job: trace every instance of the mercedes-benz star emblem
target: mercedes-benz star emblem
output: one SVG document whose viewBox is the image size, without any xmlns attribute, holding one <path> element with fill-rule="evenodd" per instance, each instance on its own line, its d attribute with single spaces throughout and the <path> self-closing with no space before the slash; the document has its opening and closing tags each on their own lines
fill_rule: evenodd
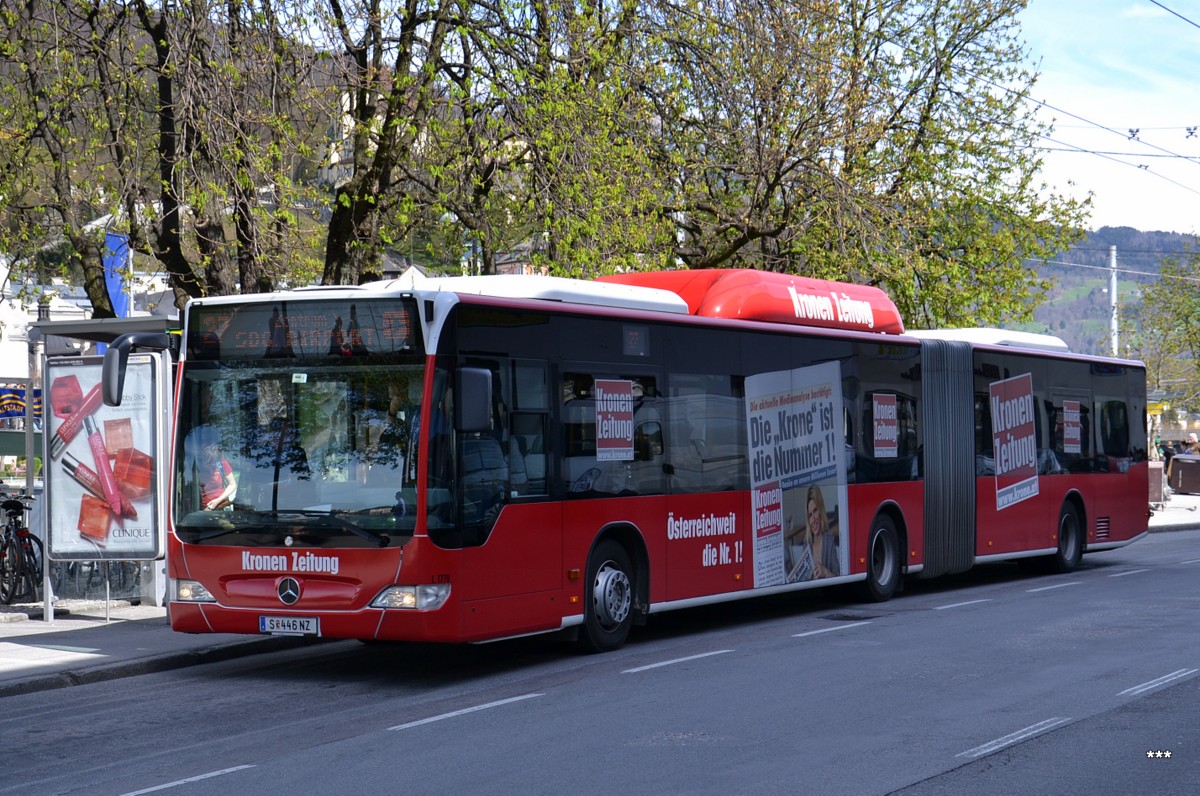
<svg viewBox="0 0 1200 796">
<path fill-rule="evenodd" d="M 282 603 L 289 606 L 295 604 L 298 600 L 300 596 L 300 585 L 296 579 L 289 577 L 285 577 L 279 581 L 277 588 L 278 597 Z"/>
</svg>

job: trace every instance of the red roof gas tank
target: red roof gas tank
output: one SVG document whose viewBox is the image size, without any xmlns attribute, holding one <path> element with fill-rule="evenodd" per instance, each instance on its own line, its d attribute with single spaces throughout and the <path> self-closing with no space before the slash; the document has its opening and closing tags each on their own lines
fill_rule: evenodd
<svg viewBox="0 0 1200 796">
<path fill-rule="evenodd" d="M 597 277 L 601 281 L 665 289 L 675 293 L 685 300 L 691 314 L 704 317 L 750 320 L 891 334 L 904 334 L 904 326 L 898 310 L 890 298 L 879 288 L 750 269 L 702 269 L 617 274 Z"/>
</svg>

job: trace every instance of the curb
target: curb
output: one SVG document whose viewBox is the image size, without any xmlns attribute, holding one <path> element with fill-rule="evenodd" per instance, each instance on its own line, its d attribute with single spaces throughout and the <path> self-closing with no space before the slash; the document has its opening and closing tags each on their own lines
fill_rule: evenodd
<svg viewBox="0 0 1200 796">
<path fill-rule="evenodd" d="M 1148 532 L 1153 534 L 1158 533 L 1187 531 L 1200 530 L 1200 522 L 1188 522 L 1184 523 L 1163 525 L 1149 528 Z"/>
<path fill-rule="evenodd" d="M 0 610 L 0 623 L 7 623 L 34 620 L 43 620 L 45 615 L 44 608 L 38 603 L 36 608 L 30 603 L 30 607 L 13 609 L 7 606 Z M 90 604 L 73 608 L 69 607 L 52 606 L 53 618 L 68 618 L 74 614 L 88 614 L 104 608 L 104 603 L 100 602 L 96 608 Z M 128 608 L 135 605 L 128 601 L 113 601 L 108 604 L 109 609 Z"/>
<path fill-rule="evenodd" d="M 149 656 L 142 658 L 57 671 L 0 683 L 0 698 L 101 682 L 135 676 L 173 670 L 191 666 L 225 661 L 257 654 L 283 651 L 303 646 L 319 644 L 328 639 L 308 639 L 289 637 L 268 637 L 229 642 L 224 644 Z"/>
</svg>

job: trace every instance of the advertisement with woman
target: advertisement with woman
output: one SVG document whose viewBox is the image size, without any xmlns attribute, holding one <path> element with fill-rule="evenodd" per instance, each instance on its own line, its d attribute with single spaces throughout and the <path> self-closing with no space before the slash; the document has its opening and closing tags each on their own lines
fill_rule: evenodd
<svg viewBox="0 0 1200 796">
<path fill-rule="evenodd" d="M 841 426 L 841 378 L 839 362 L 831 362 L 802 368 L 759 374 L 746 379 L 746 393 L 753 513 L 754 586 L 770 586 L 834 577 L 848 573 L 848 552 L 841 540 L 845 538 L 846 466 Z"/>
</svg>

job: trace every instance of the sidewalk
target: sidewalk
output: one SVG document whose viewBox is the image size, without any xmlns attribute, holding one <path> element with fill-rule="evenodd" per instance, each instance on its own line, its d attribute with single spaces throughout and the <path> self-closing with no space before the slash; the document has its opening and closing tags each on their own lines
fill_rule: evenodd
<svg viewBox="0 0 1200 796">
<path fill-rule="evenodd" d="M 0 607 L 0 697 L 33 692 L 167 670 L 311 644 L 314 640 L 285 637 L 226 635 L 191 635 L 171 632 L 164 608 L 113 601 L 106 607 L 103 601 L 70 600 L 56 603 L 52 622 L 43 621 L 42 603 Z M 1150 532 L 1180 531 L 1200 528 L 1200 495 L 1174 494 L 1149 519 Z"/>
<path fill-rule="evenodd" d="M 1150 532 L 1187 530 L 1200 528 L 1200 494 L 1190 494 L 1174 493 L 1169 496 L 1160 509 L 1155 510 L 1149 520 L 1149 528 Z"/>
<path fill-rule="evenodd" d="M 104 601 L 65 600 L 55 604 L 53 621 L 45 622 L 42 603 L 0 606 L 0 697 L 66 687 L 220 661 L 243 656 L 286 649 L 314 642 L 310 640 L 280 636 L 194 635 L 171 632 L 164 608 L 113 601 L 106 606 Z"/>
</svg>

